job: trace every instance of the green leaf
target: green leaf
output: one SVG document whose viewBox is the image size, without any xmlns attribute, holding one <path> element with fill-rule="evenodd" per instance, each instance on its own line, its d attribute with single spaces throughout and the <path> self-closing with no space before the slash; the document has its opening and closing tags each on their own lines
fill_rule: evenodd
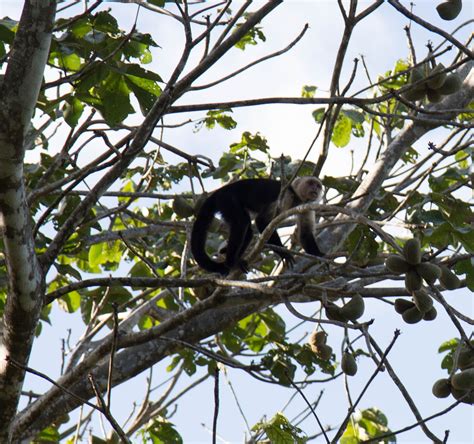
<svg viewBox="0 0 474 444">
<path fill-rule="evenodd" d="M 373 231 L 368 228 L 367 226 L 359 225 L 350 234 L 346 240 L 345 244 L 351 255 L 352 261 L 357 264 L 363 266 L 367 265 L 368 261 L 376 257 L 379 246 L 376 240 L 376 237 Z"/>
<path fill-rule="evenodd" d="M 69 313 L 73 313 L 77 311 L 80 307 L 81 303 L 81 297 L 79 293 L 75 291 L 72 291 L 58 299 L 58 303 L 61 308 L 65 311 Z"/>
<path fill-rule="evenodd" d="M 164 7 L 166 2 L 164 1 L 166 0 L 145 0 L 149 3 L 155 6 L 162 7 Z"/>
<path fill-rule="evenodd" d="M 262 137 L 259 133 L 253 135 L 249 132 L 243 132 L 240 143 L 235 143 L 230 146 L 230 153 L 239 153 L 246 150 L 255 151 L 259 151 L 265 153 L 269 152 L 269 146 L 268 146 L 266 138 Z"/>
<path fill-rule="evenodd" d="M 135 113 L 130 103 L 130 90 L 127 85 L 123 76 L 111 72 L 106 80 L 101 83 L 95 90 L 95 94 L 101 99 L 101 105 L 97 107 L 103 116 L 107 123 L 113 126 L 121 122 L 130 114 Z"/>
<path fill-rule="evenodd" d="M 442 359 L 441 366 L 442 369 L 447 371 L 448 375 L 449 374 L 452 372 L 454 364 L 454 353 L 452 352 L 450 352 Z"/>
<path fill-rule="evenodd" d="M 82 75 L 79 80 L 76 84 L 75 92 L 78 99 L 82 100 L 82 96 L 89 97 L 94 97 L 91 92 L 98 85 L 105 81 L 109 75 L 111 71 L 109 67 L 102 63 L 97 62 L 93 62 L 88 68 L 87 72 Z"/>
<path fill-rule="evenodd" d="M 77 125 L 80 118 L 83 112 L 84 108 L 84 104 L 80 100 L 73 96 L 70 96 L 67 100 L 63 108 L 64 118 L 66 122 L 70 127 L 74 127 Z"/>
<path fill-rule="evenodd" d="M 90 444 L 109 444 L 109 442 L 101 438 L 94 435 L 93 434 L 90 438 Z"/>
<path fill-rule="evenodd" d="M 259 313 L 263 321 L 267 326 L 272 335 L 279 338 L 282 342 L 286 335 L 286 326 L 284 321 L 275 311 L 271 309 L 267 309 L 265 312 Z"/>
<path fill-rule="evenodd" d="M 119 29 L 117 19 L 113 16 L 107 11 L 100 11 L 95 14 L 92 21 L 93 25 L 94 31 L 100 31 L 104 33 L 115 34 L 119 32 Z"/>
<path fill-rule="evenodd" d="M 356 424 L 355 424 L 350 421 L 347 425 L 346 429 L 343 434 L 340 440 L 340 444 L 358 444 L 361 442 L 360 435 L 360 427 Z"/>
<path fill-rule="evenodd" d="M 80 272 L 72 266 L 68 264 L 62 264 L 54 263 L 55 267 L 60 275 L 67 276 L 71 276 L 75 278 L 76 280 L 80 281 L 82 280 L 82 276 Z"/>
<path fill-rule="evenodd" d="M 89 250 L 88 255 L 88 259 L 90 267 L 96 267 L 100 265 L 104 266 L 107 269 L 116 269 L 121 260 L 122 256 L 122 249 L 121 245 L 119 241 L 115 241 L 113 242 L 105 242 L 92 245 Z"/>
<path fill-rule="evenodd" d="M 150 269 L 148 265 L 147 265 L 141 261 L 139 261 L 130 269 L 129 274 L 132 277 L 152 277 L 154 276 Z"/>
<path fill-rule="evenodd" d="M 471 228 L 467 228 L 467 227 L 463 229 L 457 229 L 453 231 L 454 235 L 454 238 L 460 242 L 467 252 L 472 253 L 474 253 L 474 230 Z"/>
<path fill-rule="evenodd" d="M 38 436 L 34 439 L 32 444 L 38 443 L 44 443 L 51 442 L 55 443 L 59 442 L 60 436 L 58 431 L 57 428 L 53 427 L 54 426 L 49 426 L 41 431 Z"/>
<path fill-rule="evenodd" d="M 131 63 L 125 64 L 127 63 L 119 63 L 114 71 L 122 75 L 139 78 L 140 79 L 144 79 L 152 81 L 154 85 L 157 82 L 164 82 L 160 75 L 152 71 L 142 68 L 139 64 Z M 154 92 L 151 89 L 150 92 Z"/>
<path fill-rule="evenodd" d="M 356 190 L 360 183 L 360 182 L 356 180 L 349 177 L 339 177 L 325 176 L 323 182 L 325 187 L 333 188 L 342 193 L 352 193 Z"/>
<path fill-rule="evenodd" d="M 457 347 L 459 343 L 459 339 L 453 337 L 453 339 L 446 341 L 440 345 L 439 350 L 438 348 L 438 353 L 448 352 L 447 356 L 444 356 L 441 362 L 441 368 L 445 370 L 450 374 L 452 370 L 454 365 L 454 354 Z"/>
<path fill-rule="evenodd" d="M 358 444 L 371 438 L 375 438 L 380 435 L 391 432 L 387 426 L 388 422 L 386 417 L 378 408 L 370 408 L 365 410 L 359 411 L 352 415 L 351 418 L 341 439 L 341 443 L 348 444 Z M 396 442 L 396 438 L 392 436 L 376 442 L 390 443 Z"/>
<path fill-rule="evenodd" d="M 341 112 L 342 113 L 356 124 L 360 124 L 364 123 L 365 119 L 364 114 L 358 111 L 349 109 L 342 109 Z"/>
<path fill-rule="evenodd" d="M 103 258 L 104 260 L 103 254 L 105 243 L 97 243 L 99 244 L 95 244 L 90 247 L 88 256 L 89 264 L 93 267 L 97 266 L 103 263 Z"/>
<path fill-rule="evenodd" d="M 335 146 L 340 148 L 345 146 L 349 143 L 351 135 L 352 125 L 351 121 L 348 117 L 343 114 L 339 114 L 335 125 L 333 131 L 331 139 Z"/>
<path fill-rule="evenodd" d="M 15 37 L 15 33 L 12 29 L 17 25 L 17 22 L 12 20 L 8 18 L 5 18 L 0 20 L 0 41 L 10 45 L 12 44 Z"/>
<path fill-rule="evenodd" d="M 252 431 L 256 432 L 264 432 L 272 444 L 303 444 L 307 442 L 307 438 L 301 429 L 291 424 L 285 416 L 281 413 L 277 413 L 273 418 L 268 421 L 260 421 L 252 427 Z"/>
<path fill-rule="evenodd" d="M 442 353 L 446 351 L 451 351 L 455 349 L 459 343 L 459 339 L 455 338 L 449 340 L 444 342 L 440 345 L 438 349 L 438 353 Z"/>
<path fill-rule="evenodd" d="M 316 123 L 322 123 L 326 110 L 326 108 L 318 108 L 312 112 L 312 115 Z"/>
<path fill-rule="evenodd" d="M 304 85 L 302 89 L 301 96 L 304 98 L 312 98 L 314 97 L 317 90 L 317 87 L 315 86 Z"/>
<path fill-rule="evenodd" d="M 128 76 L 124 79 L 128 87 L 133 93 L 137 99 L 140 106 L 141 111 L 144 116 L 150 111 L 156 100 L 160 96 L 161 92 L 161 88 L 154 82 L 146 79 L 141 79 L 137 77 Z"/>
<path fill-rule="evenodd" d="M 262 31 L 260 26 L 255 26 L 248 31 L 235 45 L 238 49 L 245 50 L 248 45 L 257 45 L 257 40 L 264 42 L 266 41 L 266 38 Z M 243 24 L 237 24 L 236 30 L 237 29 Z M 243 16 L 248 16 L 248 13 Z"/>
<path fill-rule="evenodd" d="M 204 125 L 209 129 L 213 129 L 215 126 L 217 124 L 223 128 L 229 130 L 234 129 L 237 125 L 236 121 L 232 117 L 226 113 L 233 112 L 229 108 L 224 110 L 211 110 L 207 112 L 207 116 L 203 121 Z"/>
<path fill-rule="evenodd" d="M 455 269 L 457 274 L 466 274 L 466 283 L 468 288 L 472 291 L 474 291 L 474 259 L 470 258 L 471 259 L 466 259 L 462 261 L 460 261 L 456 264 Z"/>
<path fill-rule="evenodd" d="M 146 427 L 139 432 L 142 436 L 143 442 L 150 442 L 154 444 L 182 444 L 183 440 L 179 433 L 178 433 L 174 427 L 175 426 L 163 417 L 158 417 L 147 423 Z"/>
<path fill-rule="evenodd" d="M 414 164 L 416 163 L 419 156 L 419 154 L 412 146 L 408 146 L 410 147 L 407 147 L 401 158 L 402 162 Z"/>
</svg>

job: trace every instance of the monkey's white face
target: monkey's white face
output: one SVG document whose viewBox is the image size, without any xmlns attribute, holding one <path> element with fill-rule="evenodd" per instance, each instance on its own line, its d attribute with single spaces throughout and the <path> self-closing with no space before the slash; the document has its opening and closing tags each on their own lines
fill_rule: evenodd
<svg viewBox="0 0 474 444">
<path fill-rule="evenodd" d="M 319 179 L 311 177 L 304 177 L 299 181 L 298 185 L 300 198 L 305 202 L 315 201 L 316 202 L 320 200 L 322 196 L 323 191 L 323 187 L 321 182 Z"/>
</svg>

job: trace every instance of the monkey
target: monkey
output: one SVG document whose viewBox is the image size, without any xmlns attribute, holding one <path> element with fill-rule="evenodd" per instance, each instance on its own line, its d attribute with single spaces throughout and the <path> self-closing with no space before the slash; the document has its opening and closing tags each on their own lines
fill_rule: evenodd
<svg viewBox="0 0 474 444">
<path fill-rule="evenodd" d="M 200 267 L 210 272 L 214 272 L 226 275 L 233 269 L 237 268 L 246 273 L 248 269 L 247 263 L 242 257 L 252 238 L 251 221 L 253 217 L 258 230 L 261 234 L 274 217 L 277 211 L 282 212 L 303 203 L 312 202 L 318 202 L 322 196 L 323 188 L 321 181 L 317 178 L 309 176 L 297 177 L 286 189 L 280 200 L 281 181 L 273 179 L 244 179 L 226 185 L 213 192 L 203 203 L 194 222 L 191 235 L 191 250 L 194 258 Z M 229 227 L 230 232 L 225 252 L 226 256 L 224 262 L 218 262 L 211 259 L 204 250 L 208 231 L 213 218 L 216 213 L 220 213 L 224 221 Z M 298 216 L 297 224 L 300 243 L 305 252 L 317 256 L 323 256 L 314 238 L 315 215 L 313 211 Z M 292 255 L 279 249 L 274 249 L 275 253 L 279 255 L 289 266 L 293 265 L 294 260 Z M 268 244 L 282 248 L 283 245 L 278 234 L 275 230 L 267 241 Z"/>
</svg>

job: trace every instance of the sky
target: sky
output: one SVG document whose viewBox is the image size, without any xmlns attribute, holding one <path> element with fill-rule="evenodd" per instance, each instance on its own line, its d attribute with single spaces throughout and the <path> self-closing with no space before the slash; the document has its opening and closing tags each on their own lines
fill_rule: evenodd
<svg viewBox="0 0 474 444">
<path fill-rule="evenodd" d="M 262 25 L 267 41 L 244 51 L 234 50 L 201 78 L 199 84 L 215 80 L 251 61 L 284 47 L 298 34 L 307 22 L 310 27 L 305 36 L 290 52 L 255 67 L 209 91 L 196 93 L 181 100 L 182 104 L 262 97 L 299 96 L 303 85 L 316 85 L 320 96 L 327 93 L 343 26 L 336 1 L 285 1 Z M 431 386 L 435 380 L 446 375 L 440 368 L 441 357 L 437 354 L 438 344 L 457 335 L 446 316 L 441 313 L 435 322 L 410 325 L 402 323 L 391 307 L 378 304 L 371 308 L 370 315 L 376 319 L 371 331 L 382 345 L 388 345 L 396 328 L 400 329 L 402 333 L 389 359 L 425 417 L 439 411 L 451 403 L 451 399 L 439 400 L 431 395 Z M 318 130 L 311 116 L 314 106 L 298 107 L 286 105 L 236 109 L 233 114 L 238 123 L 237 129 L 230 132 L 219 129 L 195 133 L 188 127 L 166 134 L 169 142 L 189 153 L 204 153 L 215 158 L 232 143 L 238 141 L 243 131 L 259 132 L 267 138 L 273 155 L 290 154 L 295 158 L 303 156 Z M 372 77 L 391 69 L 397 59 L 408 57 L 406 37 L 403 27 L 409 23 L 388 5 L 384 5 L 357 29 L 350 44 L 342 77 L 347 79 L 352 69 L 352 60 L 363 55 Z M 152 68 L 166 79 L 179 58 L 183 42 L 181 29 L 170 19 L 142 9 L 138 16 L 137 28 L 143 32 L 150 32 L 160 47 L 153 50 Z M 186 444 L 210 442 L 210 432 L 200 424 L 212 427 L 212 384 L 208 382 L 184 398 L 173 419 Z M 270 417 L 280 409 L 292 394 L 290 390 L 262 384 L 235 370 L 229 370 L 229 376 L 252 426 L 264 413 Z M 30 366 L 53 376 L 59 373 L 60 342 L 71 325 L 80 328 L 78 316 L 67 315 L 55 307 L 53 311 L 54 326 L 44 325 L 43 334 L 37 339 Z M 369 389 L 360 407 L 365 408 L 376 406 L 386 413 L 393 430 L 416 421 L 391 380 L 386 373 L 379 375 Z M 450 442 L 469 443 L 474 439 L 472 408 L 463 405 L 442 418 L 431 423 L 430 428 L 440 437 L 447 428 L 451 429 Z M 336 424 L 345 416 L 347 405 L 342 379 L 323 387 L 311 387 L 304 394 L 314 399 L 322 388 L 326 389 L 318 413 L 324 424 Z M 225 442 L 242 442 L 245 425 L 239 414 L 229 387 L 221 378 L 222 393 L 219 432 Z M 417 1 L 415 12 L 431 23 L 450 31 L 473 16 L 473 1 L 465 1 L 462 15 L 451 23 L 443 22 L 436 14 L 433 1 Z M 349 166 L 347 149 L 353 149 L 357 160 L 358 147 L 357 143 L 346 149 L 332 149 L 323 175 L 347 175 Z M 113 391 L 115 413 L 120 420 L 126 418 L 129 411 L 128 393 L 144 381 L 145 374 L 120 387 Z M 135 18 L 136 5 L 109 3 L 103 7 L 110 7 L 124 29 L 130 29 Z M 449 294 L 449 301 L 454 307 L 473 316 L 472 296 L 466 289 Z M 351 394 L 356 397 L 374 368 L 369 360 L 360 360 L 359 374 L 351 380 Z M 424 56 L 427 38 L 439 44 L 440 39 L 413 25 L 412 33 L 419 59 Z M 22 2 L 3 0 L 0 5 L 0 16 L 19 17 Z M 398 442 L 411 443 L 427 442 L 425 435 L 415 429 L 399 436 Z M 318 430 L 312 417 L 306 419 L 302 426 L 310 435 Z M 354 91 L 367 84 L 364 73 L 361 69 L 356 78 Z M 161 363 L 153 368 L 156 381 L 167 378 Z M 27 383 L 31 382 L 35 388 L 49 386 L 35 377 L 28 377 Z M 284 315 L 288 325 L 295 325 L 299 321 L 289 316 L 280 307 L 279 312 Z M 299 328 L 295 336 L 307 334 L 313 326 L 306 325 Z M 340 342 L 341 332 L 334 332 L 330 338 L 335 347 Z M 309 314 L 314 307 L 307 304 L 297 307 L 301 311 Z M 292 406 L 285 414 L 290 418 L 299 410 Z M 465 29 L 456 36 L 462 41 L 469 29 Z M 185 120 L 189 116 L 181 116 L 170 121 Z M 362 8 L 372 2 L 361 1 Z M 73 338 L 81 332 L 75 331 Z"/>
</svg>

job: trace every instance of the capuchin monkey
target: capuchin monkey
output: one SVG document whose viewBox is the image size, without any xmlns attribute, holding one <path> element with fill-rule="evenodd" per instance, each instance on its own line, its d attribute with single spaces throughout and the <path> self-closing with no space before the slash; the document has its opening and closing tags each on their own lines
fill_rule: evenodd
<svg viewBox="0 0 474 444">
<path fill-rule="evenodd" d="M 321 199 L 323 188 L 320 180 L 312 176 L 297 177 L 284 192 L 279 202 L 281 182 L 273 179 L 247 179 L 234 182 L 217 189 L 206 199 L 199 211 L 193 226 L 191 238 L 191 249 L 196 262 L 205 270 L 226 275 L 233 269 L 237 268 L 248 273 L 248 265 L 242 257 L 252 238 L 251 221 L 253 217 L 261 234 L 277 213 L 307 202 L 317 202 Z M 208 230 L 216 213 L 220 213 L 230 231 L 226 249 L 226 257 L 224 262 L 218 262 L 211 259 L 205 251 L 205 247 Z M 323 256 L 317 245 L 314 237 L 315 213 L 311 211 L 298 216 L 297 224 L 299 240 L 305 252 L 317 256 Z M 268 239 L 267 244 L 283 247 L 279 234 L 275 230 Z M 280 250 L 275 251 L 289 266 L 293 264 L 294 260 L 291 254 Z"/>
</svg>

